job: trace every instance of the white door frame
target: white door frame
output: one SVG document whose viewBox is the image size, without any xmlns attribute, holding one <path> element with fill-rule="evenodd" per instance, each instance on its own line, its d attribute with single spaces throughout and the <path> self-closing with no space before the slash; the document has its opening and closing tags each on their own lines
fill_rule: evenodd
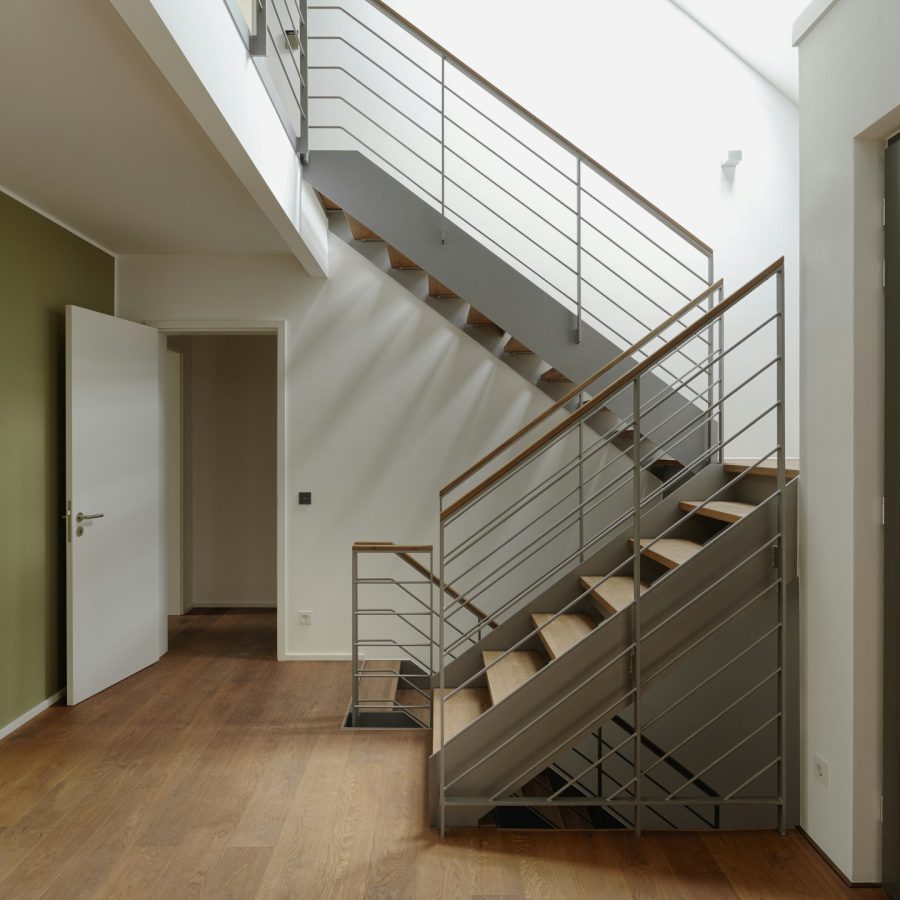
<svg viewBox="0 0 900 900">
<path fill-rule="evenodd" d="M 275 335 L 277 342 L 277 426 L 276 443 L 277 451 L 276 470 L 276 559 L 277 657 L 280 661 L 286 659 L 286 605 L 287 583 L 286 526 L 286 505 L 287 489 L 285 407 L 286 339 L 287 323 L 283 320 L 212 320 L 154 320 L 143 323 L 159 330 L 163 334 L 168 336 L 185 335 Z"/>
</svg>

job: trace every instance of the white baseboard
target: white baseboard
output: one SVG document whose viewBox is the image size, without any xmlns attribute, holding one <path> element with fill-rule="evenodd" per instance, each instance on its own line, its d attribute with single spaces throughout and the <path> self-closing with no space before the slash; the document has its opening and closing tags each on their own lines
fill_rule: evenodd
<svg viewBox="0 0 900 900">
<path fill-rule="evenodd" d="M 353 655 L 350 652 L 340 653 L 312 653 L 288 652 L 279 658 L 283 661 L 350 661 Z"/>
<path fill-rule="evenodd" d="M 0 729 L 0 740 L 1 740 L 20 728 L 33 718 L 41 713 L 56 703 L 65 696 L 66 692 L 65 687 L 54 694 L 20 716 L 16 719 Z"/>
</svg>

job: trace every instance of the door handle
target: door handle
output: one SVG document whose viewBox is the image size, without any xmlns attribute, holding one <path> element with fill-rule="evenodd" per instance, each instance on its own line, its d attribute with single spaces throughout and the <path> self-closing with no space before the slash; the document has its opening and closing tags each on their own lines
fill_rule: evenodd
<svg viewBox="0 0 900 900">
<path fill-rule="evenodd" d="M 104 514 L 88 514 L 78 513 L 76 516 L 76 521 L 80 523 L 87 520 L 99 519 L 104 517 Z"/>
</svg>

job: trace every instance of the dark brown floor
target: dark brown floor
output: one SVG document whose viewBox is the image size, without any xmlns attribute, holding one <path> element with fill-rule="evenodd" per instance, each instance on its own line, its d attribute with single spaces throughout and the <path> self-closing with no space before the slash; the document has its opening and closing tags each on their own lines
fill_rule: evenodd
<svg viewBox="0 0 900 900">
<path fill-rule="evenodd" d="M 5 898 L 296 898 L 616 898 L 798 898 L 883 897 L 881 891 L 849 891 L 799 834 L 739 833 L 649 835 L 638 841 L 629 833 L 513 833 L 488 829 L 455 833 L 442 843 L 427 826 L 425 811 L 425 765 L 428 733 L 349 733 L 338 730 L 349 692 L 349 667 L 341 663 L 282 663 L 274 661 L 274 613 L 217 613 L 173 619 L 170 653 L 157 665 L 73 709 L 55 706 L 0 744 L 0 897 Z"/>
</svg>

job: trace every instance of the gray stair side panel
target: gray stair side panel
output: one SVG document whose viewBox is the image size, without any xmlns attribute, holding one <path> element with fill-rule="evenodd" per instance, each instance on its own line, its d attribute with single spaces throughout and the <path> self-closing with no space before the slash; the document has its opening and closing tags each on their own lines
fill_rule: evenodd
<svg viewBox="0 0 900 900">
<path fill-rule="evenodd" d="M 623 350 L 583 322 L 581 343 L 574 343 L 574 314 L 464 230 L 448 221 L 443 227 L 445 242 L 441 243 L 442 223 L 440 212 L 358 151 L 317 151 L 312 154 L 305 178 L 315 187 L 522 342 L 547 363 L 578 383 L 618 355 Z M 689 430 L 669 454 L 686 464 L 700 456 L 706 441 L 706 427 L 690 430 L 690 424 L 702 410 L 650 373 L 642 379 L 642 400 L 660 395 L 659 406 L 642 421 L 644 433 L 661 424 L 653 439 L 656 444 L 685 428 Z M 630 390 L 625 390 L 608 404 L 619 416 L 630 417 L 633 404 Z M 629 369 L 635 361 L 627 361 L 601 382 L 601 386 Z"/>
<path fill-rule="evenodd" d="M 576 741 L 602 721 L 629 704 L 632 680 L 626 655 L 581 688 L 586 676 L 623 653 L 631 639 L 631 613 L 629 609 L 611 618 L 563 656 L 549 664 L 523 686 L 450 741 L 445 748 L 448 782 L 503 743 L 502 753 L 495 752 L 452 787 L 453 795 L 486 797 L 505 787 L 512 777 L 527 779 L 553 760 L 558 741 Z M 685 607 L 678 617 L 644 641 L 642 673 L 648 678 L 681 650 L 772 580 L 772 558 L 760 553 L 738 571 L 727 574 L 741 554 L 741 547 L 754 546 L 774 536 L 771 509 L 761 508 L 719 535 L 702 555 L 668 574 L 651 588 L 639 607 L 646 631 L 703 591 L 703 599 Z M 551 710 L 539 723 L 530 723 L 535 710 Z M 674 665 L 665 677 L 674 677 Z"/>
</svg>

